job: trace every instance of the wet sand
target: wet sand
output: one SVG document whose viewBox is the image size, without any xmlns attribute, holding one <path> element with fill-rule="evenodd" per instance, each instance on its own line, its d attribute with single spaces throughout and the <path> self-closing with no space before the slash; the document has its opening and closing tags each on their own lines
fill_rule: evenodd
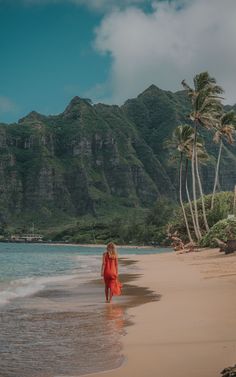
<svg viewBox="0 0 236 377">
<path fill-rule="evenodd" d="M 123 339 L 123 352 L 127 361 L 118 369 L 108 372 L 95 374 L 100 377 L 122 377 L 126 376 L 147 377 L 166 377 L 170 376 L 181 377 L 218 377 L 223 368 L 235 364 L 236 358 L 236 254 L 226 255 L 219 253 L 217 248 L 183 255 L 172 253 L 136 256 L 138 262 L 137 266 L 142 274 L 135 282 L 135 286 L 147 287 L 157 295 L 158 301 L 153 301 L 137 307 L 137 303 L 142 304 L 142 291 L 137 293 L 135 306 L 128 310 L 129 316 L 135 324 L 127 328 L 127 334 Z"/>
<path fill-rule="evenodd" d="M 120 307 L 125 312 L 134 307 L 138 306 L 155 301 L 160 301 L 161 295 L 157 293 L 153 290 L 147 286 L 140 284 L 140 279 L 142 276 L 142 270 L 139 269 L 138 265 L 138 261 L 130 258 L 132 257 L 119 257 L 119 266 L 125 266 L 126 270 L 130 266 L 135 266 L 131 271 L 127 273 L 123 273 L 119 274 L 119 279 L 122 283 L 122 296 L 113 296 L 113 301 L 111 305 L 112 306 Z M 100 296 L 102 295 L 104 298 L 104 286 L 103 279 L 91 280 L 90 284 L 100 286 Z M 106 306 L 110 306 L 107 303 Z M 128 315 L 127 317 L 132 318 Z M 127 322 L 130 323 L 130 321 Z"/>
</svg>

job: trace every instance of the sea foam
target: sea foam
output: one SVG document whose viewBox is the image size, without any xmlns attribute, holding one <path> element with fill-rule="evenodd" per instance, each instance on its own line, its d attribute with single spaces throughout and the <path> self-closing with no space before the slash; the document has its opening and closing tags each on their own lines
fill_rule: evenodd
<svg viewBox="0 0 236 377">
<path fill-rule="evenodd" d="M 0 306 L 7 305 L 10 301 L 15 299 L 33 295 L 39 291 L 43 290 L 49 285 L 53 283 L 60 282 L 73 279 L 75 277 L 72 275 L 57 275 L 59 276 L 43 277 L 30 277 L 11 281 L 9 285 L 3 289 L 0 293 Z"/>
</svg>

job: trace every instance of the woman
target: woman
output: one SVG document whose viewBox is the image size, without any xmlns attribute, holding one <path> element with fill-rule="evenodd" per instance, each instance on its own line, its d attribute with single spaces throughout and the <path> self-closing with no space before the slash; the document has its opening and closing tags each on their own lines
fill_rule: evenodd
<svg viewBox="0 0 236 377">
<path fill-rule="evenodd" d="M 109 243 L 108 243 L 106 252 L 104 252 L 103 257 L 101 272 L 101 276 L 104 278 L 105 286 L 105 290 L 106 302 L 111 302 L 113 295 L 120 295 L 121 293 L 121 285 L 118 280 L 118 257 L 115 245 L 115 244 L 111 242 Z"/>
</svg>

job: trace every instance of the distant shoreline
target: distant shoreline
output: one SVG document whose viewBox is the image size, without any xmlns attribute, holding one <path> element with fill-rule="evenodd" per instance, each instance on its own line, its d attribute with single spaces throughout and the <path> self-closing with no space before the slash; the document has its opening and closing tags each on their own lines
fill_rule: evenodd
<svg viewBox="0 0 236 377">
<path fill-rule="evenodd" d="M 6 243 L 25 244 L 41 244 L 55 246 L 64 246 L 83 247 L 89 247 L 93 248 L 95 247 L 102 248 L 106 248 L 107 244 L 79 244 L 75 243 L 57 242 L 50 242 L 46 241 L 38 242 L 34 242 L 16 241 L 4 240 L 0 240 L 0 243 Z M 162 248 L 169 248 L 168 246 L 164 246 L 156 245 L 157 246 L 149 245 L 117 245 L 116 243 L 117 248 L 137 249 L 156 249 L 161 247 Z"/>
<path fill-rule="evenodd" d="M 102 248 L 106 248 L 106 244 L 81 244 L 69 243 L 51 242 L 53 243 L 42 242 L 47 245 L 60 246 L 66 246 L 85 247 L 90 247 L 92 248 L 97 247 Z M 131 245 L 116 245 L 118 249 L 119 248 L 138 249 L 155 249 L 161 247 L 159 246 L 147 246 Z"/>
</svg>

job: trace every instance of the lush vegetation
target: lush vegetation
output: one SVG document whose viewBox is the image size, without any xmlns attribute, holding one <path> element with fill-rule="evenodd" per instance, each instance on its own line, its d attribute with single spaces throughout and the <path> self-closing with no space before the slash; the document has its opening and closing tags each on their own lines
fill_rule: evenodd
<svg viewBox="0 0 236 377">
<path fill-rule="evenodd" d="M 192 88 L 183 79 L 182 84 L 187 93 L 191 101 L 191 109 L 189 115 L 190 124 L 180 125 L 174 130 L 171 140 L 167 144 L 171 152 L 177 150 L 179 154 L 179 199 L 184 220 L 184 227 L 187 232 L 188 241 L 201 243 L 204 235 L 209 233 L 210 229 L 215 223 L 217 217 L 226 215 L 226 210 L 224 204 L 220 203 L 216 204 L 215 196 L 217 185 L 219 185 L 219 174 L 223 143 L 226 141 L 230 144 L 233 144 L 235 131 L 236 117 L 234 111 L 225 112 L 221 102 L 223 90 L 216 82 L 215 78 L 211 77 L 207 72 L 202 72 L 194 77 Z M 207 149 L 205 148 L 203 135 L 204 137 L 210 130 L 213 135 L 213 141 L 220 144 L 215 172 L 214 186 L 210 201 L 203 193 L 202 177 L 200 173 L 200 164 L 207 161 L 209 158 Z M 191 201 L 188 185 L 188 162 L 191 162 L 191 183 L 192 199 Z M 183 179 L 184 181 L 185 194 L 188 200 L 188 214 L 183 202 Z M 183 163 L 185 160 L 185 173 L 183 178 Z M 196 200 L 198 192 L 200 199 Z M 181 234 L 185 233 L 181 229 Z"/>
<path fill-rule="evenodd" d="M 211 208 L 212 194 L 205 196 L 205 208 L 210 230 L 209 232 L 206 231 L 204 222 L 201 199 L 197 200 L 198 211 L 199 221 L 200 230 L 203 237 L 199 244 L 209 246 L 205 241 L 202 243 L 203 240 L 207 240 L 206 236 L 211 232 L 212 227 L 219 222 L 228 218 L 228 216 L 232 216 L 234 211 L 234 196 L 233 192 L 221 192 L 216 194 L 215 195 L 215 204 L 213 209 Z M 186 232 L 186 223 L 184 218 L 182 209 L 178 208 L 175 212 L 168 226 L 171 233 L 177 232 L 183 240 L 187 242 L 189 241 L 188 236 Z M 194 229 L 190 207 L 189 203 L 186 203 L 184 207 L 187 219 L 191 233 L 194 233 Z M 221 239 L 221 233 L 219 236 L 215 235 L 215 237 Z"/>
<path fill-rule="evenodd" d="M 236 219 L 234 218 L 230 218 L 228 219 L 224 219 L 219 221 L 215 224 L 212 227 L 209 231 L 202 239 L 200 243 L 201 246 L 209 246 L 214 247 L 218 246 L 216 239 L 218 239 L 225 242 L 228 240 L 236 239 Z"/>
<path fill-rule="evenodd" d="M 164 91 L 153 85 L 136 98 L 128 101 L 122 106 L 92 105 L 89 100 L 75 97 L 62 114 L 54 116 L 46 116 L 33 112 L 15 124 L 8 125 L 0 124 L 0 175 L 1 179 L 0 192 L 0 237 L 6 238 L 13 233 L 28 233 L 33 223 L 36 231 L 44 234 L 46 239 L 79 242 L 106 242 L 111 239 L 121 243 L 165 243 L 168 230 L 177 231 L 187 241 L 200 242 L 215 223 L 227 217 L 230 211 L 224 201 L 219 201 L 217 191 L 231 191 L 236 181 L 236 156 L 234 146 L 235 115 L 231 107 L 224 108 L 221 103 L 222 90 L 206 71 L 194 77 L 193 88 L 183 81 L 184 90 L 176 93 Z"/>
<path fill-rule="evenodd" d="M 112 240 L 118 244 L 151 245 L 161 244 L 165 242 L 166 238 L 166 225 L 171 218 L 176 207 L 176 203 L 172 202 L 164 197 L 157 200 L 152 209 L 148 210 L 135 209 L 124 212 L 114 217 L 99 217 L 99 219 L 94 217 L 86 218 L 76 221 L 72 224 L 57 228 L 58 229 L 53 228 L 47 232 L 46 238 L 54 241 L 58 241 L 82 243 L 105 243 Z"/>
</svg>

